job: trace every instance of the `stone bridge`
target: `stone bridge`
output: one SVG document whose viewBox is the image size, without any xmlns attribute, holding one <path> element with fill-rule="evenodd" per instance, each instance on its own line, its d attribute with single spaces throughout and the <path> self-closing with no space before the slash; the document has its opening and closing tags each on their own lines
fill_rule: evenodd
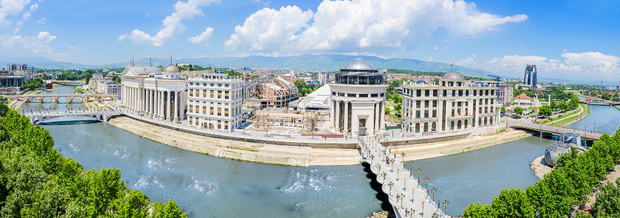
<svg viewBox="0 0 620 218">
<path fill-rule="evenodd" d="M 396 154 L 393 154 L 380 143 L 380 139 L 372 135 L 366 137 L 360 137 L 359 145 L 363 162 L 368 163 L 372 172 L 376 175 L 376 179 L 378 183 L 382 184 L 382 191 L 388 195 L 388 199 L 394 210 L 395 215 L 400 218 L 409 217 L 448 217 L 441 209 L 441 200 L 437 205 L 429 195 L 429 191 L 421 185 L 419 180 L 413 177 L 413 173 L 405 167 L 404 163 L 398 160 Z M 446 200 L 443 205 L 446 206 L 448 202 Z"/>
<path fill-rule="evenodd" d="M 122 114 L 121 112 L 112 110 L 78 110 L 74 111 L 32 111 L 28 112 L 28 111 L 21 113 L 26 116 L 30 119 L 33 124 L 38 124 L 45 121 L 53 118 L 62 117 L 74 116 L 83 117 L 90 117 L 95 118 L 99 121 L 103 122 L 107 122 L 111 118 Z"/>
<path fill-rule="evenodd" d="M 51 99 L 51 103 L 58 103 L 58 100 L 62 98 L 66 99 L 68 104 L 74 103 L 75 99 L 79 99 L 83 102 L 87 102 L 91 100 L 101 102 L 107 100 L 118 100 L 119 95 L 97 94 L 38 94 L 36 95 L 2 95 L 2 97 L 8 100 L 25 101 L 29 101 L 34 100 L 38 103 L 43 103 L 43 99 L 47 98 Z"/>
<path fill-rule="evenodd" d="M 599 133 L 597 132 L 580 130 L 568 128 L 551 126 L 532 123 L 530 122 L 516 121 L 512 121 L 507 124 L 512 128 L 525 129 L 535 131 L 542 133 L 553 134 L 560 135 L 566 133 L 578 133 L 582 139 L 589 141 L 595 141 L 599 140 L 603 133 Z"/>
</svg>

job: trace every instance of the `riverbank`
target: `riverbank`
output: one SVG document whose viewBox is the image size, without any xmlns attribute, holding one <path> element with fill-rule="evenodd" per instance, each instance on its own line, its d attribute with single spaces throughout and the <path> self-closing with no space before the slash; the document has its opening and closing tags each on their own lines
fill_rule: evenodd
<svg viewBox="0 0 620 218">
<path fill-rule="evenodd" d="M 546 174 L 550 173 L 553 169 L 553 168 L 543 163 L 544 155 L 541 156 L 536 158 L 530 163 L 530 169 L 532 169 L 537 177 L 542 180 Z"/>
<path fill-rule="evenodd" d="M 178 131 L 136 120 L 128 117 L 123 116 L 111 119 L 109 123 L 119 128 L 148 139 L 175 147 L 200 153 L 213 156 L 246 161 L 271 164 L 297 166 L 328 165 L 356 165 L 360 163 L 360 157 L 359 153 L 356 149 L 320 148 L 313 148 L 306 146 L 291 146 L 230 140 L 204 136 Z"/>
<path fill-rule="evenodd" d="M 402 155 L 404 152 L 404 161 L 411 161 L 432 158 L 460 153 L 493 146 L 510 142 L 532 136 L 531 134 L 522 130 L 507 129 L 507 130 L 492 135 L 482 136 L 472 136 L 462 139 L 432 143 L 391 146 L 388 148 L 392 153 Z"/>
<path fill-rule="evenodd" d="M 140 121 L 126 116 L 111 118 L 109 123 L 117 127 L 142 137 L 178 148 L 218 157 L 246 161 L 270 164 L 297 166 L 306 166 L 327 165 L 332 166 L 360 164 L 360 156 L 357 149 L 324 148 L 314 148 L 306 146 L 300 146 L 280 145 L 224 139 L 192 134 L 163 127 Z M 405 160 L 407 161 L 424 159 L 448 155 L 488 147 L 521 139 L 532 135 L 524 131 L 518 130 L 510 130 L 487 136 L 473 136 L 463 139 L 431 143 L 391 146 L 390 149 L 395 149 L 397 154 L 406 153 Z"/>
</svg>

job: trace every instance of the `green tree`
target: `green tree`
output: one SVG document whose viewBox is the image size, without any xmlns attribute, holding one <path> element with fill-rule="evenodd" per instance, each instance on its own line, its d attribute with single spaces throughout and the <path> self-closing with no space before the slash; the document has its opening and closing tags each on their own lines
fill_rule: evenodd
<svg viewBox="0 0 620 218">
<path fill-rule="evenodd" d="M 542 106 L 539 110 L 539 115 L 547 117 L 551 116 L 553 112 L 552 111 L 551 107 L 546 105 L 547 106 Z"/>
<path fill-rule="evenodd" d="M 518 115 L 522 115 L 524 111 L 524 109 L 520 107 L 515 107 L 513 111 Z"/>
<path fill-rule="evenodd" d="M 506 108 L 505 107 L 501 107 L 501 111 L 502 113 L 506 113 Z"/>
<path fill-rule="evenodd" d="M 155 218 L 168 218 L 183 217 L 187 217 L 187 215 L 182 212 L 178 206 L 174 201 L 168 201 L 167 205 L 161 202 L 155 202 L 152 206 L 153 212 L 152 217 Z"/>
<path fill-rule="evenodd" d="M 525 192 L 518 189 L 512 189 L 506 190 L 506 189 L 501 191 L 500 195 L 493 199 L 492 207 L 499 217 L 534 217 L 534 210 L 531 206 L 530 202 Z"/>
<path fill-rule="evenodd" d="M 479 203 L 473 204 L 475 203 L 472 203 L 464 210 L 463 215 L 465 217 L 470 218 L 494 218 L 498 217 L 498 215 L 495 209 L 490 205 L 484 205 Z"/>
<path fill-rule="evenodd" d="M 614 183 L 609 184 L 601 187 L 600 191 L 596 194 L 596 202 L 594 208 L 597 212 L 597 217 L 620 217 L 620 178 Z"/>
</svg>

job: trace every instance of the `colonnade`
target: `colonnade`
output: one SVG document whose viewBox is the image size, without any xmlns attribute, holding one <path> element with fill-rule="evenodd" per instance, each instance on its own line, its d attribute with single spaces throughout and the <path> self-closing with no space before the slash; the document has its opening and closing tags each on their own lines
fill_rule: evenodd
<svg viewBox="0 0 620 218">
<path fill-rule="evenodd" d="M 161 90 L 157 90 L 128 86 L 124 85 L 122 91 L 123 103 L 130 112 L 136 113 L 156 119 L 172 121 L 176 121 L 184 119 L 185 115 L 185 103 L 182 98 L 183 92 L 181 91 Z"/>
<path fill-rule="evenodd" d="M 357 130 L 359 129 L 353 126 L 353 104 L 351 101 L 343 100 L 333 100 L 332 103 L 331 121 L 332 126 L 343 133 L 348 132 L 352 132 L 353 130 Z M 383 115 L 385 112 L 385 106 L 382 101 L 378 101 L 373 104 L 372 108 L 373 114 L 369 116 L 366 121 L 366 126 L 368 129 L 368 131 L 377 130 L 381 129 L 384 126 Z"/>
</svg>

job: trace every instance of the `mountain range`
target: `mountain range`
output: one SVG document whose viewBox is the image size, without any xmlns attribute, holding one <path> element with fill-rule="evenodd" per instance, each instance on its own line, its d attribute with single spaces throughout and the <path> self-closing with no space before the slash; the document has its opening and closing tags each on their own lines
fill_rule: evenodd
<svg viewBox="0 0 620 218">
<path fill-rule="evenodd" d="M 362 58 L 368 60 L 375 68 L 384 69 L 394 69 L 411 70 L 427 72 L 442 72 L 455 71 L 467 76 L 484 77 L 490 73 L 486 71 L 482 70 L 459 66 L 438 62 L 423 61 L 419 60 L 402 58 L 395 58 L 387 59 L 371 56 L 328 55 L 302 55 L 298 56 L 271 57 L 263 56 L 231 57 L 211 57 L 189 58 L 181 58 L 173 59 L 173 63 L 184 64 L 191 64 L 203 66 L 208 66 L 220 68 L 227 68 L 231 66 L 234 68 L 240 68 L 247 67 L 252 69 L 271 70 L 325 71 L 337 71 L 349 61 L 355 58 Z M 45 58 L 14 58 L 11 60 L 0 60 L 0 66 L 5 66 L 8 64 L 19 64 L 24 63 L 31 67 L 43 68 L 64 69 L 105 68 L 108 67 L 126 67 L 130 62 L 125 62 L 102 65 L 90 65 L 50 60 Z M 152 65 L 159 66 L 164 66 L 169 64 L 171 60 L 164 58 L 144 58 L 133 61 L 136 64 L 148 65 L 150 61 Z"/>
</svg>

